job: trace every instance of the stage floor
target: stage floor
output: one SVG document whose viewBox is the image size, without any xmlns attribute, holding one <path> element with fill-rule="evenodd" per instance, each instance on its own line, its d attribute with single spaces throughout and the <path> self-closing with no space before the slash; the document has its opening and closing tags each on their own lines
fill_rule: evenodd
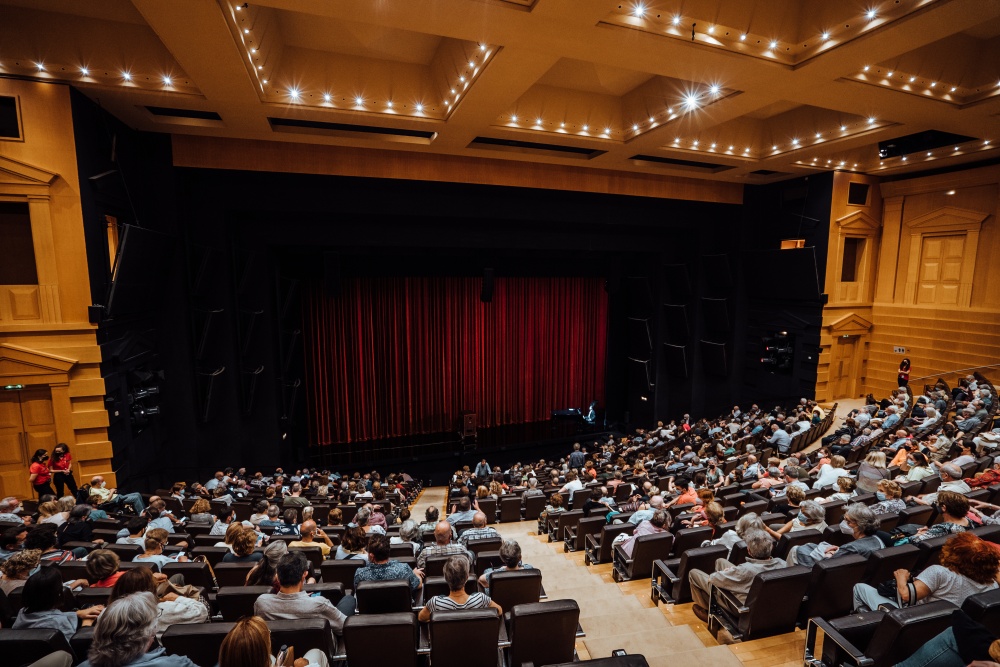
<svg viewBox="0 0 1000 667">
<path fill-rule="evenodd" d="M 574 442 L 580 442 L 590 447 L 594 441 L 605 442 L 610 434 L 599 426 L 590 426 L 580 420 L 559 419 L 479 429 L 475 439 L 462 439 L 456 432 L 428 434 L 330 445 L 310 448 L 310 462 L 311 466 L 346 472 L 363 471 L 375 468 L 383 472 L 403 470 L 415 477 L 439 484 L 446 483 L 440 476 L 466 465 L 473 466 L 485 456 L 491 465 L 506 468 L 516 462 L 536 461 L 541 458 L 551 459 L 568 455 Z"/>
</svg>

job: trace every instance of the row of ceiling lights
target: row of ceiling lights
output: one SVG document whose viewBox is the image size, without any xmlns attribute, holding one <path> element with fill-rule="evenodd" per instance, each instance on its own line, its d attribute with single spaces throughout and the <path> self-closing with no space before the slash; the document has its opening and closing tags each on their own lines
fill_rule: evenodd
<svg viewBox="0 0 1000 667">
<path fill-rule="evenodd" d="M 896 78 L 903 86 L 918 83 L 918 77 L 913 75 L 908 76 L 899 72 L 902 75 Z M 898 73 L 892 70 L 888 70 L 883 81 L 883 85 L 893 85 L 894 81 L 889 81 Z M 926 85 L 925 94 L 933 95 L 938 85 L 939 81 L 932 81 Z M 941 90 L 948 89 L 948 93 L 954 93 L 958 90 L 958 86 L 949 86 L 946 84 L 941 86 Z M 862 68 L 862 73 L 866 74 L 871 72 L 872 66 L 867 65 Z M 875 73 L 880 74 L 883 70 L 877 69 Z M 1000 80 L 995 86 L 1000 87 Z"/>
<path fill-rule="evenodd" d="M 695 150 L 704 150 L 712 153 L 718 149 L 718 142 L 713 142 L 706 148 L 702 148 L 700 140 L 691 140 L 690 146 L 682 146 L 682 139 L 676 136 L 671 147 L 680 149 Z M 786 149 L 782 150 L 778 144 L 771 145 L 771 156 L 803 148 L 803 142 L 797 138 L 793 138 Z M 855 133 L 874 129 L 878 121 L 873 117 L 867 117 L 865 124 L 852 131 Z M 835 129 L 827 134 L 831 136 L 837 134 L 837 138 L 843 138 L 851 134 L 851 127 L 843 123 L 839 128 L 839 135 Z M 816 132 L 814 138 L 814 144 L 823 142 L 826 135 L 822 132 Z M 750 157 L 752 147 L 748 146 L 743 149 L 743 156 Z M 723 152 L 731 153 L 737 150 L 734 145 L 730 145 Z"/>
</svg>

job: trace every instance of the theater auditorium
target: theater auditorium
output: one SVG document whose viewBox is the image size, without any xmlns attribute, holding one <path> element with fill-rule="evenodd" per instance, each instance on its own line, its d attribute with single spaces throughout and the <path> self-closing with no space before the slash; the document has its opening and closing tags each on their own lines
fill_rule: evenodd
<svg viewBox="0 0 1000 667">
<path fill-rule="evenodd" d="M 1000 3 L 995 0 L 259 0 L 0 0 L 0 663 L 14 667 L 492 666 L 721 667 L 1000 667 L 1000 399 L 1000 150 Z"/>
</svg>

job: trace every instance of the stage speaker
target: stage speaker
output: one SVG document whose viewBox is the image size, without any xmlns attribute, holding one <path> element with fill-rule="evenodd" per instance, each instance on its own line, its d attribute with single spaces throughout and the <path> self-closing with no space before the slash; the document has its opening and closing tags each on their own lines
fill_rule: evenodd
<svg viewBox="0 0 1000 667">
<path fill-rule="evenodd" d="M 473 437 L 476 435 L 477 427 L 477 415 L 473 412 L 466 411 L 462 413 L 461 424 L 461 437 Z"/>
<path fill-rule="evenodd" d="M 727 344 L 714 342 L 701 339 L 700 344 L 701 348 L 702 364 L 705 373 L 713 375 L 722 376 L 728 375 L 728 361 Z"/>
<path fill-rule="evenodd" d="M 494 268 L 484 268 L 483 273 L 481 293 L 481 302 L 488 303 L 492 302 L 494 287 Z"/>
<path fill-rule="evenodd" d="M 342 271 L 340 254 L 335 252 L 323 252 L 323 264 L 324 288 L 325 292 L 328 297 L 335 297 L 339 296 L 341 287 L 341 277 Z"/>
<path fill-rule="evenodd" d="M 665 369 L 667 374 L 672 377 L 683 378 L 688 378 L 686 346 L 682 345 L 675 345 L 668 343 L 664 343 L 663 346 Z"/>
<path fill-rule="evenodd" d="M 646 359 L 651 357 L 652 340 L 648 321 L 644 319 L 628 318 L 629 343 L 628 352 L 630 357 Z"/>
<path fill-rule="evenodd" d="M 665 326 L 668 342 L 675 344 L 683 344 L 687 341 L 689 334 L 686 306 L 670 304 L 665 303 L 663 305 Z"/>
<path fill-rule="evenodd" d="M 689 300 L 691 293 L 691 289 L 690 278 L 687 265 L 683 264 L 663 264 L 664 290 L 664 298 L 667 302 L 675 304 L 684 304 Z"/>
<path fill-rule="evenodd" d="M 713 333 L 728 333 L 730 329 L 728 306 L 728 299 L 716 299 L 707 297 L 702 299 L 702 311 L 705 324 L 706 330 Z"/>
<path fill-rule="evenodd" d="M 728 297 L 731 293 L 733 285 L 730 268 L 729 256 L 725 254 L 718 255 L 706 255 L 701 257 L 701 264 L 704 286 L 705 296 L 716 298 Z"/>
</svg>

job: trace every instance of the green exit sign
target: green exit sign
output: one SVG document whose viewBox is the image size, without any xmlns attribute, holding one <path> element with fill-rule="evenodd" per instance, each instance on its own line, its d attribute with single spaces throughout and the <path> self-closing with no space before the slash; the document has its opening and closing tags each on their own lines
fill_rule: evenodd
<svg viewBox="0 0 1000 667">
<path fill-rule="evenodd" d="M 14 384 L 10 385 L 7 385 L 3 386 L 4 390 L 20 390 L 24 389 L 24 385 L 20 384 Z"/>
</svg>

